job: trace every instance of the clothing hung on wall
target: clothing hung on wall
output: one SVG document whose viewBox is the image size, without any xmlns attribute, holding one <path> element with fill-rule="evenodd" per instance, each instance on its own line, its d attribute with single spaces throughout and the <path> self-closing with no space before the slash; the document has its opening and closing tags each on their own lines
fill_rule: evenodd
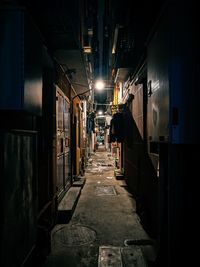
<svg viewBox="0 0 200 267">
<path fill-rule="evenodd" d="M 110 124 L 110 132 L 109 136 L 110 138 L 109 142 L 123 142 L 124 136 L 124 126 L 123 113 L 115 113 L 112 118 Z"/>
<path fill-rule="evenodd" d="M 88 114 L 86 123 L 87 133 L 95 132 L 95 124 L 94 120 L 95 116 L 94 112 L 92 112 Z"/>
</svg>

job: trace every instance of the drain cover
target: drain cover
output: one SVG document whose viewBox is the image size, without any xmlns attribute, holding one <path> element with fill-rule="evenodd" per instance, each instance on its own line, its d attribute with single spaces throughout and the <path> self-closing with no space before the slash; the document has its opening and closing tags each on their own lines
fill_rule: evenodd
<svg viewBox="0 0 200 267">
<path fill-rule="evenodd" d="M 120 248 L 118 247 L 113 247 L 101 246 L 103 247 L 99 247 L 99 254 L 98 263 L 98 267 L 109 267 L 107 266 L 123 267 L 122 259 L 121 254 Z"/>
<path fill-rule="evenodd" d="M 103 246 L 99 247 L 98 267 L 109 267 L 107 266 L 114 267 L 147 267 L 147 265 L 142 253 L 141 249 L 136 247 L 132 248 L 123 247 Z"/>
<path fill-rule="evenodd" d="M 116 192 L 114 186 L 97 186 L 95 192 L 97 196 L 106 195 L 116 195 Z"/>
<path fill-rule="evenodd" d="M 72 225 L 70 226 L 64 226 L 53 233 L 52 238 L 54 240 L 52 240 L 54 244 L 59 243 L 63 245 L 70 246 L 80 246 L 94 242 L 96 239 L 96 232 L 92 229 L 88 227 L 79 225 Z"/>
</svg>

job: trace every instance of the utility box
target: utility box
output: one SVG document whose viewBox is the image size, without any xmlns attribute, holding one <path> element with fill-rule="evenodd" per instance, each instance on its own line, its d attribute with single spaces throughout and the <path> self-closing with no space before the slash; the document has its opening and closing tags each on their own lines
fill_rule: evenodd
<svg viewBox="0 0 200 267">
<path fill-rule="evenodd" d="M 195 31 L 196 27 L 194 21 L 193 10 L 187 9 L 176 4 L 165 9 L 152 36 L 148 45 L 147 66 L 147 70 L 148 80 L 147 84 L 148 88 L 148 112 L 147 116 L 148 136 L 150 143 L 167 142 L 176 144 L 187 143 L 199 143 L 199 137 L 199 90 L 197 86 L 198 66 L 196 35 Z"/>
<path fill-rule="evenodd" d="M 32 114 L 38 115 L 42 115 L 42 39 L 36 27 L 26 12 L 26 9 L 20 8 L 4 7 L 6 8 L 0 8 L 0 23 L 1 27 L 0 36 L 0 93 L 0 110 L 9 110 L 26 111 Z"/>
</svg>

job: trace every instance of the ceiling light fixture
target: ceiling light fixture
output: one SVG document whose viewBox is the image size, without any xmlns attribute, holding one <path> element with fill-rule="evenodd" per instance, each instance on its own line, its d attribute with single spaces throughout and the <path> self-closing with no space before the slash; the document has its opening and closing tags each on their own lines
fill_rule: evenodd
<svg viewBox="0 0 200 267">
<path fill-rule="evenodd" d="M 105 87 L 105 83 L 101 80 L 97 80 L 99 81 L 96 81 L 95 85 L 95 89 L 100 90 L 104 89 Z"/>
</svg>

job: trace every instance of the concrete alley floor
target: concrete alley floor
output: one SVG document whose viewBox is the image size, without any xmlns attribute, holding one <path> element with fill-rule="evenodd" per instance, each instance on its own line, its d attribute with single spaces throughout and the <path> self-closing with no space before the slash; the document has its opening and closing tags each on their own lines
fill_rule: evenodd
<svg viewBox="0 0 200 267">
<path fill-rule="evenodd" d="M 154 257 L 154 250 L 152 246 L 148 245 L 138 246 L 134 245 L 129 247 L 125 246 L 124 241 L 128 239 L 135 240 L 150 240 L 142 227 L 136 212 L 136 204 L 131 194 L 127 191 L 127 187 L 124 180 L 117 180 L 114 176 L 114 161 L 110 154 L 104 150 L 99 150 L 90 158 L 85 174 L 86 182 L 83 188 L 75 210 L 69 224 L 59 224 L 54 227 L 51 236 L 52 241 L 51 246 L 52 250 L 45 263 L 44 267 L 103 267 L 110 266 L 117 267 L 142 266 L 147 266 L 146 259 L 152 261 Z M 139 257 L 139 260 L 132 257 Z M 143 259 L 143 255 L 146 260 Z"/>
</svg>

